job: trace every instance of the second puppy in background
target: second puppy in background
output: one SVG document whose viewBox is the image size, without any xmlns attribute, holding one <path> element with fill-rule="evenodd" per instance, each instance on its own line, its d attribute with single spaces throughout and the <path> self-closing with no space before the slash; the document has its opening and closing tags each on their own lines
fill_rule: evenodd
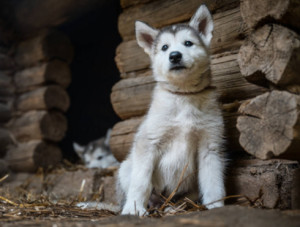
<svg viewBox="0 0 300 227">
<path fill-rule="evenodd" d="M 97 140 L 93 141 L 89 143 L 85 146 L 79 145 L 78 143 L 74 142 L 73 144 L 73 148 L 83 163 L 87 168 L 106 168 L 112 166 L 118 166 L 119 164 L 111 152 L 109 147 L 109 143 L 111 131 L 111 129 L 110 128 L 107 132 L 106 136 Z"/>
</svg>

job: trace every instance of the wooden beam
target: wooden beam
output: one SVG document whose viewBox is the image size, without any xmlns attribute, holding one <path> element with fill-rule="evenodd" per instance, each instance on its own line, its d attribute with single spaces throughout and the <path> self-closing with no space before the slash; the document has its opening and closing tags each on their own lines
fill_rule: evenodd
<svg viewBox="0 0 300 227">
<path fill-rule="evenodd" d="M 17 92 L 23 92 L 29 89 L 34 86 L 42 85 L 46 83 L 55 83 L 67 88 L 71 81 L 71 74 L 70 69 L 67 63 L 60 60 L 56 59 L 49 62 L 45 62 L 35 66 L 27 68 L 23 70 L 17 72 L 14 76 L 14 82 L 17 88 Z"/>
<path fill-rule="evenodd" d="M 18 172 L 32 172 L 36 171 L 40 167 L 45 169 L 57 165 L 61 161 L 62 157 L 62 153 L 60 149 L 55 145 L 44 141 L 38 140 L 33 140 L 35 141 L 30 141 L 26 143 L 21 143 L 16 146 L 11 148 L 7 153 L 6 160 L 8 163 L 11 170 Z"/>
<path fill-rule="evenodd" d="M 219 11 L 223 11 L 234 8 L 240 5 L 238 0 L 176 0 L 165 0 L 163 1 L 155 1 L 147 3 L 148 4 L 137 5 L 126 10 L 119 16 L 118 28 L 121 35 L 124 40 L 134 39 L 134 24 L 136 20 L 144 21 L 154 27 L 159 28 L 175 23 L 181 22 L 189 20 L 196 10 L 201 4 L 206 4 L 206 5 L 212 13 Z"/>
<path fill-rule="evenodd" d="M 24 68 L 36 65 L 41 62 L 48 61 L 57 58 L 62 60 L 68 63 L 70 63 L 73 57 L 73 48 L 69 40 L 62 32 L 48 30 L 43 32 L 39 35 L 33 38 L 31 38 L 22 42 L 17 46 L 15 58 L 16 63 L 19 68 Z"/>
<path fill-rule="evenodd" d="M 18 97 L 15 105 L 17 110 L 25 112 L 31 110 L 47 110 L 56 109 L 60 110 L 64 112 L 69 108 L 70 102 L 69 97 L 67 93 L 61 86 L 55 85 L 51 85 L 49 86 L 45 86 L 29 92 L 23 94 Z"/>
<path fill-rule="evenodd" d="M 60 112 L 56 111 L 46 112 L 48 111 L 30 111 L 25 113 L 19 117 L 13 120 L 10 124 L 10 128 L 13 134 L 18 142 L 26 142 L 32 140 L 38 140 L 43 139 L 51 141 L 58 142 L 63 138 L 67 129 L 67 120 Z"/>
</svg>

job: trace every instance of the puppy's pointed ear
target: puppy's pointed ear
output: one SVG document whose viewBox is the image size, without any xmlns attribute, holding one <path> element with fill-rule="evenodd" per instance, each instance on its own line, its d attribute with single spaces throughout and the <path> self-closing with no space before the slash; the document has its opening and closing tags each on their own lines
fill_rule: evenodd
<svg viewBox="0 0 300 227">
<path fill-rule="evenodd" d="M 82 146 L 75 142 L 73 142 L 73 148 L 74 150 L 80 158 L 83 158 L 83 155 L 85 148 L 86 147 Z"/>
<path fill-rule="evenodd" d="M 137 42 L 139 45 L 139 46 L 143 48 L 145 52 L 149 55 L 151 54 L 151 48 L 154 41 L 159 31 L 142 22 L 138 21 L 136 21 L 135 26 L 136 36 Z"/>
<path fill-rule="evenodd" d="M 201 5 L 196 12 L 189 22 L 189 26 L 193 28 L 200 33 L 200 35 L 204 43 L 207 47 L 209 46 L 212 38 L 213 24 L 212 16 L 211 15 L 208 9 L 205 5 Z"/>
</svg>

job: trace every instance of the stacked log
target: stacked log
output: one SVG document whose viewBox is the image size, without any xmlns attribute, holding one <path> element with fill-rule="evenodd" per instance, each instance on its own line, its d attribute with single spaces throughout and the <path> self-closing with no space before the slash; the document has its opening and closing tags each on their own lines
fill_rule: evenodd
<svg viewBox="0 0 300 227">
<path fill-rule="evenodd" d="M 45 31 L 35 37 L 22 41 L 17 45 L 14 58 L 16 65 L 16 71 L 12 78 L 15 90 L 14 92 L 13 113 L 12 118 L 7 125 L 16 142 L 15 146 L 11 146 L 8 151 L 6 157 L 10 168 L 15 171 L 34 171 L 39 167 L 47 167 L 52 166 L 58 163 L 62 156 L 61 151 L 56 143 L 62 140 L 67 129 L 67 121 L 64 115 L 70 104 L 69 97 L 66 90 L 71 80 L 71 75 L 69 67 L 73 54 L 73 50 L 69 40 L 64 34 L 56 31 Z"/>
<path fill-rule="evenodd" d="M 244 102 L 239 109 L 240 116 L 237 121 L 237 127 L 240 132 L 240 136 L 239 141 L 242 147 L 250 154 L 262 159 L 267 159 L 277 156 L 284 158 L 300 160 L 300 154 L 298 150 L 300 141 L 299 112 L 300 89 L 299 85 L 300 59 L 300 37 L 298 33 L 300 28 L 299 19 L 300 5 L 299 1 L 292 1 L 276 1 L 276 4 L 270 1 L 265 1 L 266 7 L 261 7 L 261 1 L 243 1 L 241 5 L 241 12 L 245 22 L 252 26 L 255 26 L 251 34 L 244 42 L 239 51 L 238 60 L 242 75 L 248 81 L 268 88 L 267 92 Z M 265 24 L 265 20 L 272 18 L 272 23 Z"/>
<path fill-rule="evenodd" d="M 240 9 L 240 1 L 235 0 L 217 1 L 210 0 L 176 1 L 171 0 L 165 1 L 147 1 L 143 4 L 139 4 L 135 1 L 124 1 L 120 2 L 125 8 L 119 19 L 119 31 L 124 41 L 117 47 L 115 60 L 122 78 L 112 89 L 111 100 L 114 109 L 123 121 L 116 124 L 112 131 L 110 144 L 113 153 L 120 161 L 124 159 L 131 145 L 135 132 L 141 121 L 142 116 L 146 113 L 150 103 L 152 91 L 155 85 L 155 82 L 151 75 L 150 64 L 150 59 L 137 44 L 134 35 L 134 20 L 141 20 L 159 28 L 168 25 L 187 22 L 199 5 L 205 3 L 213 14 L 214 24 L 214 34 L 211 46 L 211 65 L 213 81 L 213 85 L 217 87 L 220 93 L 220 98 L 223 106 L 228 142 L 228 148 L 232 153 L 236 153 L 242 150 L 238 141 L 238 132 L 236 128 L 237 110 L 241 102 L 262 94 L 267 91 L 267 88 L 248 82 L 241 74 L 237 59 L 240 46 L 251 30 L 243 20 Z"/>
</svg>

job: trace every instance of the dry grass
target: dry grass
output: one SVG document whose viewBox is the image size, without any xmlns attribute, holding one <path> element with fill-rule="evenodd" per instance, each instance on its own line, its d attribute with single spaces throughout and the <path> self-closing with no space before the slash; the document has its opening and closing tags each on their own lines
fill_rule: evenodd
<svg viewBox="0 0 300 227">
<path fill-rule="evenodd" d="M 33 220 L 74 219 L 80 219 L 97 220 L 118 215 L 119 214 L 108 210 L 88 209 L 83 209 L 74 205 L 77 203 L 83 201 L 82 196 L 82 192 L 84 188 L 84 182 L 82 182 L 81 189 L 76 199 L 68 200 L 63 200 L 54 202 L 44 195 L 31 195 L 29 191 L 26 191 L 26 187 L 20 190 L 20 196 L 16 197 L 13 197 L 9 194 L 0 196 L 0 221 L 8 221 L 33 219 Z M 180 186 L 185 181 L 184 175 L 186 167 L 183 170 L 177 186 L 167 199 L 161 195 L 164 201 L 160 208 L 149 208 L 146 216 L 156 218 L 173 215 L 178 215 L 198 211 L 205 211 L 207 206 L 196 203 L 188 198 L 184 198 L 180 201 L 172 202 L 172 200 Z M 227 196 L 221 200 L 234 200 L 234 204 L 238 204 L 243 206 L 258 207 L 263 208 L 262 193 L 260 193 L 259 197 L 252 200 L 245 196 L 241 195 Z M 94 194 L 93 198 L 98 202 L 101 192 Z M 4 181 L 9 176 L 6 176 L 0 179 L 0 183 Z M 43 177 L 42 170 L 38 173 Z M 69 167 L 75 171 L 76 167 Z M 103 190 L 100 187 L 99 191 Z"/>
</svg>

